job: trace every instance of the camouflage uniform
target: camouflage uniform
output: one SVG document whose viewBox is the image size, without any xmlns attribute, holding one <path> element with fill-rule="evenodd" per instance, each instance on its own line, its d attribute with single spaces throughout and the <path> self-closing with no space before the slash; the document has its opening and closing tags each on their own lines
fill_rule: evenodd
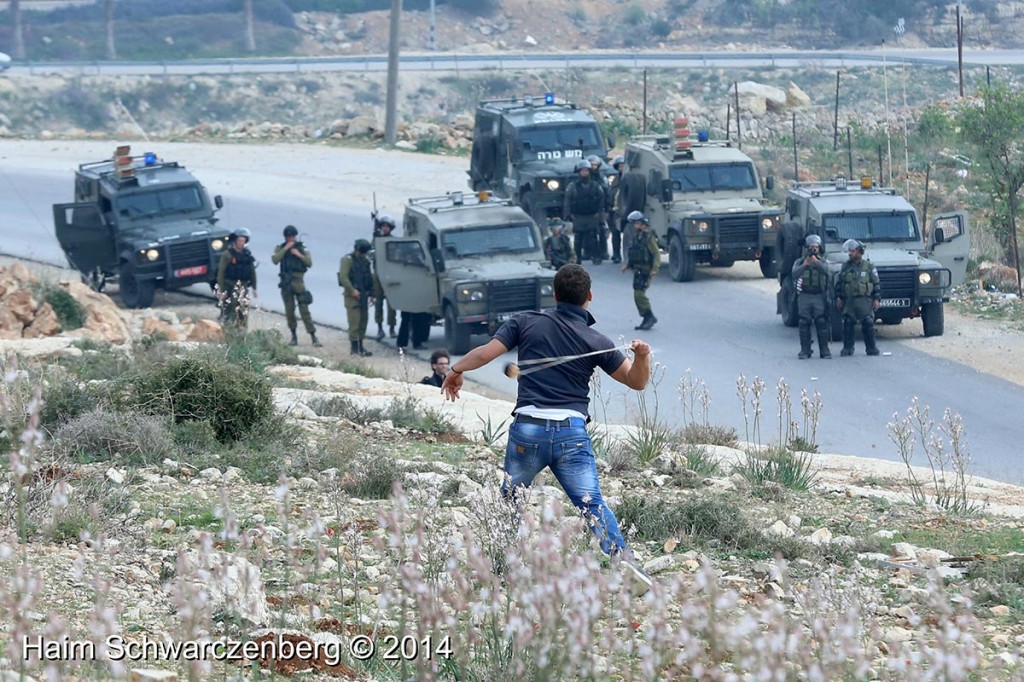
<svg viewBox="0 0 1024 682">
<path fill-rule="evenodd" d="M 372 355 L 363 345 L 368 321 L 369 299 L 374 293 L 374 278 L 368 254 L 371 245 L 365 240 L 357 240 L 355 250 L 341 259 L 338 275 L 338 283 L 344 290 L 344 301 L 347 314 L 349 336 L 352 354 L 365 356 Z"/>
<path fill-rule="evenodd" d="M 232 243 L 221 255 L 218 266 L 217 277 L 218 292 L 222 293 L 222 314 L 224 322 L 237 328 L 247 329 L 248 320 L 248 307 L 249 289 L 256 290 L 255 260 L 247 246 L 239 252 Z"/>
<path fill-rule="evenodd" d="M 297 345 L 297 330 L 296 307 L 297 306 L 306 331 L 310 335 L 315 346 L 320 345 L 316 337 L 316 330 L 308 307 L 312 300 L 312 295 L 305 286 L 304 281 L 305 272 L 312 266 L 312 257 L 301 241 L 290 242 L 286 241 L 276 247 L 272 255 L 272 263 L 280 266 L 280 280 L 279 284 L 285 309 L 286 321 L 291 334 L 291 345 Z M 293 248 L 299 252 L 299 257 L 292 253 Z"/>
<path fill-rule="evenodd" d="M 878 355 L 879 351 L 876 346 L 874 320 L 875 311 L 874 302 L 881 300 L 881 289 L 877 270 L 869 260 L 863 258 L 857 263 L 849 259 L 843 266 L 836 280 L 835 289 L 836 301 L 842 305 L 843 316 L 843 348 L 840 355 L 848 356 L 854 353 L 854 341 L 855 325 L 860 322 L 867 355 Z"/>
</svg>

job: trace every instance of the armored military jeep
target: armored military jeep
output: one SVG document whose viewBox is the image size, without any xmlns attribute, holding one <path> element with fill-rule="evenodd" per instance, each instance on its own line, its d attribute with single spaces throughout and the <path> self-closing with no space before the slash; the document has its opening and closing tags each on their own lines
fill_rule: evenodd
<svg viewBox="0 0 1024 682">
<path fill-rule="evenodd" d="M 216 278 L 217 261 L 226 245 L 227 230 L 216 225 L 215 211 L 223 206 L 221 196 L 215 196 L 212 204 L 204 186 L 180 164 L 160 160 L 152 153 L 132 157 L 128 146 L 120 146 L 111 159 L 81 164 L 75 174 L 74 203 L 52 205 L 56 236 L 71 266 L 80 271 L 84 281 L 101 291 L 109 279 L 117 279 L 123 304 L 131 308 L 151 307 L 157 287 L 172 290 L 198 283 L 213 283 Z"/>
<path fill-rule="evenodd" d="M 607 149 L 600 127 L 591 115 L 574 104 L 556 102 L 554 97 L 548 95 L 541 97 L 526 96 L 517 98 L 480 101 L 476 111 L 469 177 L 469 185 L 474 191 L 487 190 L 520 206 L 533 218 L 546 237 L 548 217 L 562 217 L 563 200 L 566 187 L 576 176 L 574 169 L 576 162 L 592 154 L 602 158 L 601 174 L 611 181 L 618 173 L 606 162 Z M 608 138 L 608 147 L 614 147 L 614 138 Z"/>
<path fill-rule="evenodd" d="M 847 259 L 842 244 L 850 238 L 865 244 L 865 256 L 878 270 L 882 299 L 875 318 L 883 324 L 898 324 L 907 318 L 921 317 L 925 336 L 941 336 L 944 331 L 944 302 L 948 301 L 949 288 L 965 280 L 969 245 L 969 230 L 966 213 L 942 214 L 932 219 L 927 234 L 923 233 L 917 213 L 912 205 L 894 189 L 874 186 L 870 178 L 864 178 L 858 183 L 849 183 L 842 177 L 829 182 L 797 182 L 787 193 L 784 222 L 778 238 L 780 290 L 777 295 L 777 310 L 786 326 L 797 327 L 796 284 L 791 277 L 792 265 L 801 256 L 806 235 L 815 233 L 822 238 L 823 254 L 834 277 Z M 842 339 L 842 324 L 840 312 L 833 307 L 831 323 L 833 341 Z"/>
<path fill-rule="evenodd" d="M 538 228 L 524 211 L 507 200 L 490 199 L 486 194 L 465 196 L 459 191 L 444 196 L 410 199 L 403 217 L 403 238 L 379 237 L 375 239 L 374 260 L 377 274 L 389 302 L 402 312 L 425 312 L 444 320 L 446 345 L 451 352 L 461 354 L 468 352 L 472 333 L 494 333 L 500 325 L 515 313 L 554 307 L 552 271 L 547 269 Z"/>
<path fill-rule="evenodd" d="M 755 163 L 748 156 L 727 141 L 709 141 L 703 133 L 694 141 L 687 130 L 683 135 L 652 135 L 636 137 L 626 145 L 625 158 L 627 170 L 622 179 L 620 205 L 624 214 L 639 210 L 647 216 L 662 248 L 668 250 L 670 274 L 675 281 L 692 281 L 698 263 L 730 268 L 737 260 L 758 260 L 763 277 L 772 278 L 777 274 L 775 244 L 781 221 L 781 209 L 766 205 Z M 770 175 L 765 180 L 765 189 L 772 189 L 774 181 Z"/>
</svg>

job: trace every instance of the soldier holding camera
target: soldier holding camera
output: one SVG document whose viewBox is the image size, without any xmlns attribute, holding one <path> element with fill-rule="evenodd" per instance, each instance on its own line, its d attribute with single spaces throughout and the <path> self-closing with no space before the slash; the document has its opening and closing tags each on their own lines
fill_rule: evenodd
<svg viewBox="0 0 1024 682">
<path fill-rule="evenodd" d="M 797 358 L 806 359 L 813 357 L 811 327 L 815 327 L 821 359 L 830 359 L 831 355 L 829 347 L 830 333 L 829 319 L 832 284 L 830 272 L 821 252 L 822 242 L 820 236 L 816 234 L 806 236 L 804 254 L 793 263 L 792 274 L 798 293 L 797 303 L 799 318 L 799 332 L 801 348 Z"/>
<path fill-rule="evenodd" d="M 297 304 L 306 330 L 311 337 L 313 346 L 318 348 L 322 345 L 317 338 L 316 331 L 309 310 L 313 297 L 304 284 L 305 273 L 312 265 L 311 255 L 302 242 L 297 240 L 298 230 L 294 225 L 287 225 L 283 232 L 285 242 L 275 248 L 272 257 L 272 263 L 280 265 L 280 286 L 284 304 L 287 323 L 291 333 L 289 345 L 294 346 L 298 345 L 297 334 L 297 322 L 295 310 Z"/>
</svg>

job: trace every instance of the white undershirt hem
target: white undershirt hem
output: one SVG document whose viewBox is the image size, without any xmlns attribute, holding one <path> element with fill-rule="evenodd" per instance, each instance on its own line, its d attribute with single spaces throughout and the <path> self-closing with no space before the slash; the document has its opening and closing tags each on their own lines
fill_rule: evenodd
<svg viewBox="0 0 1024 682">
<path fill-rule="evenodd" d="M 536 418 L 559 421 L 569 418 L 574 417 L 586 420 L 586 416 L 577 411 L 568 409 L 548 408 L 539 408 L 533 405 L 526 405 L 516 410 L 516 414 L 520 414 Z"/>
</svg>

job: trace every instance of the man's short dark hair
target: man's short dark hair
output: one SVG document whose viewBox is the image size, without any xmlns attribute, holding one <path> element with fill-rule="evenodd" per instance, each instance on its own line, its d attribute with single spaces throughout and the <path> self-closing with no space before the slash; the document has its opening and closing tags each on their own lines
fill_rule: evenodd
<svg viewBox="0 0 1024 682">
<path fill-rule="evenodd" d="M 449 353 L 445 348 L 441 348 L 436 350 L 431 354 L 430 359 L 430 364 L 432 365 L 437 363 L 441 358 L 450 359 Z"/>
<path fill-rule="evenodd" d="M 591 277 L 585 268 L 578 264 L 566 264 L 559 269 L 554 278 L 554 294 L 556 301 L 581 306 L 588 300 L 591 290 Z"/>
</svg>

